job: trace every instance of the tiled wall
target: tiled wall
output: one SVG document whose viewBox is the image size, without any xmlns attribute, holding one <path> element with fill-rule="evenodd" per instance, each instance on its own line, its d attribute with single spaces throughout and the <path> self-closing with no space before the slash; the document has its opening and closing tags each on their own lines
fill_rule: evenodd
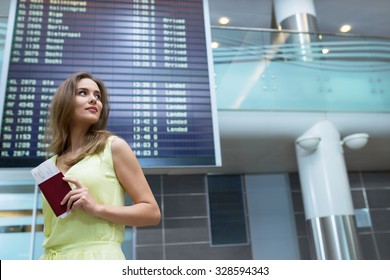
<svg viewBox="0 0 390 280">
<path fill-rule="evenodd" d="M 358 173 L 348 173 L 353 203 L 355 211 L 355 220 L 359 237 L 359 240 L 364 260 L 386 260 L 390 259 L 390 172 L 360 172 Z M 290 174 L 290 179 L 296 223 L 301 255 L 301 259 L 310 259 L 308 236 L 304 214 L 302 196 L 298 174 Z"/>
<path fill-rule="evenodd" d="M 208 208 L 208 200 L 206 182 L 206 175 L 148 175 L 147 178 L 157 199 L 162 211 L 162 219 L 160 225 L 153 227 L 138 228 L 136 232 L 136 259 L 144 260 L 147 259 L 165 259 L 169 260 L 176 259 L 183 259 L 187 260 L 194 259 L 198 260 L 213 259 L 252 259 L 252 256 L 250 244 L 241 245 L 215 246 L 211 245 Z"/>
<path fill-rule="evenodd" d="M 136 239 L 136 259 L 245 259 L 252 259 L 254 253 L 251 248 L 251 239 L 248 244 L 233 246 L 211 246 L 210 225 L 208 209 L 207 179 L 206 175 L 149 175 L 147 178 L 158 201 L 162 211 L 162 220 L 159 226 L 152 227 L 138 228 Z M 362 172 L 360 173 L 349 173 L 349 178 L 355 213 L 357 229 L 364 259 L 371 260 L 390 260 L 390 172 Z M 289 174 L 289 180 L 300 253 L 300 259 L 311 259 L 302 198 L 298 173 Z"/>
</svg>

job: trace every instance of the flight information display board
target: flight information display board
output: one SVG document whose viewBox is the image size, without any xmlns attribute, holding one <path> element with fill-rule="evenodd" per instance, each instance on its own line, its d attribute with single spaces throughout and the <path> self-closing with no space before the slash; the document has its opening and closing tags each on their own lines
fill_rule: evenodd
<svg viewBox="0 0 390 280">
<path fill-rule="evenodd" d="M 1 88 L 0 105 L 2 109 L 0 149 L 0 167 L 28 167 L 38 165 L 47 155 L 43 137 L 50 100 L 61 82 L 74 72 L 87 71 L 103 80 L 109 90 L 111 107 L 108 129 L 127 140 L 143 167 L 174 167 L 219 166 L 221 162 L 213 82 L 208 20 L 207 3 L 201 0 L 136 0 L 108 1 L 104 0 L 88 1 L 64 0 L 16 0 L 11 3 L 11 11 L 9 28 L 14 27 L 7 37 L 6 55 Z"/>
</svg>

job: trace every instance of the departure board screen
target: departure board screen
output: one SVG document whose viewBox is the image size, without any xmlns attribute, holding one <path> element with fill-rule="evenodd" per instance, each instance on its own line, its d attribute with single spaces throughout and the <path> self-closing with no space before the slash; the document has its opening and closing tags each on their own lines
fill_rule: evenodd
<svg viewBox="0 0 390 280">
<path fill-rule="evenodd" d="M 43 138 L 50 101 L 59 84 L 73 73 L 81 71 L 89 72 L 103 80 L 109 91 L 111 108 L 108 129 L 126 140 L 134 151 L 142 167 L 188 167 L 220 165 L 220 151 L 212 75 L 207 2 L 200 0 L 135 0 L 109 1 L 105 0 L 87 1 L 65 0 L 16 0 L 11 3 L 9 28 L 14 28 L 8 34 L 3 71 L 1 83 L 1 114 L 0 167 L 32 167 L 42 162 L 47 155 Z"/>
</svg>

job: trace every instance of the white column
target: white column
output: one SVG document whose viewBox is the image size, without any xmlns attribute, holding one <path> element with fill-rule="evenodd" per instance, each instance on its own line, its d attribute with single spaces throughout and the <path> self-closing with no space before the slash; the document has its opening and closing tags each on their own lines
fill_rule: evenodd
<svg viewBox="0 0 390 280">
<path fill-rule="evenodd" d="M 313 0 L 274 0 L 274 9 L 276 21 L 277 25 L 284 29 L 288 29 L 297 31 L 308 32 L 313 32 L 317 31 L 316 14 L 314 5 Z"/>
<path fill-rule="evenodd" d="M 312 242 L 312 251 L 316 259 L 360 259 L 360 251 L 353 217 L 354 212 L 347 171 L 344 158 L 340 135 L 333 123 L 326 121 L 321 121 L 313 126 L 300 137 L 296 141 L 296 151 L 306 219 L 310 233 L 310 237 Z"/>
<path fill-rule="evenodd" d="M 273 4 L 274 6 L 274 13 L 277 25 L 279 30 L 298 31 L 295 33 L 285 33 L 285 44 L 289 44 L 292 50 L 296 49 L 295 55 L 297 59 L 305 61 L 312 61 L 312 53 L 310 43 L 317 40 L 317 35 L 314 33 L 318 32 L 318 27 L 315 9 L 313 0 L 274 0 Z"/>
</svg>

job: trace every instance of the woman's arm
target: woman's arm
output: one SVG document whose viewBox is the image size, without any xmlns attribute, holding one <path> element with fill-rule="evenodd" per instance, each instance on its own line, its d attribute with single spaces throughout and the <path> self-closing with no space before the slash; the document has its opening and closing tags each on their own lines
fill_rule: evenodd
<svg viewBox="0 0 390 280">
<path fill-rule="evenodd" d="M 111 148 L 115 171 L 119 181 L 134 203 L 132 206 L 123 206 L 101 205 L 97 204 L 88 193 L 88 189 L 77 181 L 69 178 L 63 179 L 75 185 L 76 189 L 72 191 L 64 198 L 63 202 L 68 204 L 68 209 L 76 209 L 81 207 L 85 211 L 90 214 L 115 223 L 131 226 L 141 226 L 154 225 L 160 223 L 160 210 L 152 192 L 140 166 L 131 148 L 123 139 L 117 137 L 112 141 Z"/>
</svg>

